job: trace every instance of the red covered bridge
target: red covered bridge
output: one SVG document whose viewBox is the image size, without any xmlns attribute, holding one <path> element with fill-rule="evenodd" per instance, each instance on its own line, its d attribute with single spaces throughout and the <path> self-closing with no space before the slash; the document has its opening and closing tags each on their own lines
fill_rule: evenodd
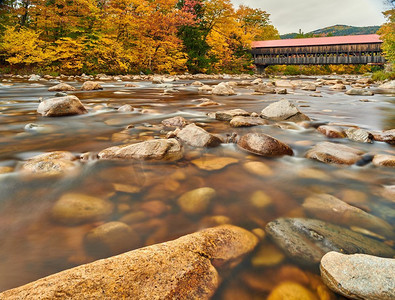
<svg viewBox="0 0 395 300">
<path fill-rule="evenodd" d="M 313 65 L 336 64 L 383 64 L 385 60 L 382 53 L 381 46 L 382 42 L 377 34 L 364 35 L 344 36 L 310 38 L 277 40 L 257 41 L 252 43 L 252 52 L 255 64 L 260 68 L 270 65 Z"/>
</svg>

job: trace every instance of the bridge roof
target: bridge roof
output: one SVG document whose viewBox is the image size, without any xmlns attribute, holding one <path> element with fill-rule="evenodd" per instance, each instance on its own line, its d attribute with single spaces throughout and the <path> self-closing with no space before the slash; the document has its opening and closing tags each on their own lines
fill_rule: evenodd
<svg viewBox="0 0 395 300">
<path fill-rule="evenodd" d="M 252 43 L 252 48 L 264 48 L 287 47 L 310 46 L 332 45 L 349 44 L 382 43 L 380 36 L 376 34 L 371 34 L 367 35 L 356 35 L 342 36 L 324 37 L 310 38 L 290 39 L 276 40 L 256 41 Z"/>
</svg>

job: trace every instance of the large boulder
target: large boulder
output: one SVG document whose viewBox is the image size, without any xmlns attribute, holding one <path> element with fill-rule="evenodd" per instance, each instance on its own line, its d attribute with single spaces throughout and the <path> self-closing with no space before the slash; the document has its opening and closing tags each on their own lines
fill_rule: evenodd
<svg viewBox="0 0 395 300">
<path fill-rule="evenodd" d="M 327 142 L 321 142 L 316 145 L 306 153 L 306 158 L 314 159 L 325 163 L 342 164 L 352 165 L 362 158 L 361 157 L 364 152 L 354 148 L 345 145 Z"/>
<path fill-rule="evenodd" d="M 322 258 L 320 268 L 322 278 L 325 284 L 333 291 L 348 298 L 354 299 L 358 299 L 377 300 L 375 299 L 388 300 L 395 299 L 395 259 L 383 258 L 362 254 L 347 255 L 337 252 L 329 252 Z"/>
<path fill-rule="evenodd" d="M 84 114 L 88 112 L 81 102 L 76 96 L 66 96 L 64 97 L 60 97 L 52 98 L 42 101 L 37 108 L 37 112 L 44 116 L 52 117 L 66 116 Z"/>
<path fill-rule="evenodd" d="M 379 86 L 378 88 L 382 90 L 390 90 L 390 92 L 395 92 L 395 80 L 393 80 L 388 82 L 387 82 Z"/>
<path fill-rule="evenodd" d="M 318 220 L 299 218 L 280 218 L 267 224 L 266 231 L 271 238 L 287 255 L 299 264 L 311 266 L 317 266 L 325 254 L 331 251 L 340 251 L 347 254 L 362 253 L 386 257 L 393 257 L 395 254 L 395 250 L 383 243 L 343 227 Z"/>
<path fill-rule="evenodd" d="M 239 263 L 243 257 L 254 249 L 258 242 L 258 238 L 250 232 L 241 228 L 230 225 L 224 225 L 184 236 L 176 240 L 143 248 L 74 268 L 46 277 L 20 287 L 0 293 L 0 299 L 53 299 L 57 298 L 68 299 L 170 299 L 178 298 L 195 299 L 211 299 L 221 282 L 221 268 L 233 267 Z"/>
<path fill-rule="evenodd" d="M 274 157 L 286 155 L 293 155 L 293 151 L 289 146 L 282 142 L 268 135 L 261 133 L 250 133 L 241 137 L 238 142 L 237 145 L 241 148 L 249 152 L 259 155 L 267 157 Z"/>
<path fill-rule="evenodd" d="M 213 95 L 217 95 L 224 96 L 234 95 L 236 94 L 235 92 L 229 84 L 225 83 L 221 83 L 213 87 L 212 92 Z"/>
<path fill-rule="evenodd" d="M 133 144 L 129 144 L 116 146 L 105 149 L 98 153 L 98 159 L 125 159 L 148 160 L 159 160 L 172 161 L 180 159 L 183 157 L 182 145 L 175 139 L 155 139 Z"/>
<path fill-rule="evenodd" d="M 183 142 L 191 146 L 196 147 L 215 147 L 221 144 L 221 139 L 215 135 L 211 134 L 202 128 L 193 124 L 188 125 L 181 130 L 177 133 L 177 137 Z"/>
<path fill-rule="evenodd" d="M 67 91 L 74 91 L 77 89 L 72 86 L 68 84 L 64 83 L 59 83 L 61 84 L 58 84 L 49 88 L 48 87 L 48 91 L 54 91 L 58 92 Z"/>
<path fill-rule="evenodd" d="M 102 90 L 103 88 L 100 84 L 99 82 L 91 81 L 87 81 L 85 82 L 84 82 L 81 88 L 81 90 L 85 91 L 98 90 Z"/>
<path fill-rule="evenodd" d="M 310 118 L 298 110 L 296 106 L 287 100 L 282 100 L 271 104 L 264 108 L 261 113 L 261 117 L 271 120 L 276 121 L 290 121 L 294 122 L 305 121 L 309 121 Z"/>
</svg>

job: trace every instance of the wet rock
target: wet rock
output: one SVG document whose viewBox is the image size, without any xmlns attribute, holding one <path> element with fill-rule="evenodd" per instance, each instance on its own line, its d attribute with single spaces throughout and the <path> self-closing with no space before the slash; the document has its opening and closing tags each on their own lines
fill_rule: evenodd
<svg viewBox="0 0 395 300">
<path fill-rule="evenodd" d="M 250 113 L 242 109 L 232 109 L 234 110 L 218 111 L 215 114 L 215 118 L 218 120 L 225 121 L 229 121 L 233 119 L 234 117 L 239 116 L 249 116 L 250 114 Z"/>
<path fill-rule="evenodd" d="M 76 96 L 67 96 L 65 97 L 60 97 L 52 98 L 42 101 L 37 108 L 37 112 L 44 116 L 50 117 L 54 117 L 74 115 L 84 114 L 88 112 L 81 102 Z"/>
<path fill-rule="evenodd" d="M 320 268 L 322 278 L 325 284 L 331 289 L 337 293 L 352 299 L 366 299 L 373 300 L 377 299 L 388 300 L 395 298 L 395 259 L 382 258 L 363 254 L 346 255 L 336 252 L 329 252 L 322 258 Z"/>
<path fill-rule="evenodd" d="M 304 90 L 309 91 L 316 91 L 316 85 L 313 83 L 309 83 L 305 85 L 300 89 Z"/>
<path fill-rule="evenodd" d="M 220 275 L 221 267 L 214 267 L 213 262 L 218 261 L 225 267 L 233 267 L 247 254 L 252 251 L 258 242 L 257 238 L 251 233 L 241 228 L 229 225 L 224 225 L 188 235 L 172 241 L 139 249 L 106 259 L 100 260 L 55 274 L 23 286 L 1 293 L 0 298 L 15 299 L 52 299 L 56 298 L 83 299 L 166 299 L 173 299 L 181 296 L 187 299 L 210 299 L 218 288 L 221 281 Z"/>
<path fill-rule="evenodd" d="M 261 133 L 250 133 L 241 137 L 238 142 L 237 145 L 241 148 L 249 152 L 259 155 L 267 157 L 273 157 L 287 155 L 293 155 L 293 151 L 289 146 L 274 138 L 268 135 Z"/>
<path fill-rule="evenodd" d="M 180 159 L 183 157 L 183 153 L 181 144 L 175 139 L 171 138 L 172 139 L 159 139 L 149 140 L 142 142 L 134 144 L 129 144 L 111 147 L 101 151 L 98 155 L 99 159 L 126 159 L 149 160 L 157 160 L 172 161 Z"/>
<path fill-rule="evenodd" d="M 317 131 L 325 135 L 330 138 L 345 138 L 346 135 L 341 127 L 326 125 L 322 125 L 317 128 Z"/>
<path fill-rule="evenodd" d="M 279 247 L 291 258 L 302 265 L 315 266 L 319 263 L 323 255 L 331 251 L 337 251 L 348 254 L 363 253 L 386 257 L 392 257 L 395 253 L 393 249 L 385 244 L 342 227 L 329 223 L 313 219 L 293 218 L 281 218 L 269 223 L 266 227 L 266 232 Z"/>
<path fill-rule="evenodd" d="M 199 107 L 214 106 L 221 105 L 220 103 L 213 101 L 209 99 L 206 99 L 202 98 L 204 99 L 198 99 L 202 102 L 198 104 L 197 107 Z"/>
<path fill-rule="evenodd" d="M 13 167 L 5 166 L 0 166 L 0 174 L 4 174 L 8 173 L 13 172 L 14 168 Z"/>
<path fill-rule="evenodd" d="M 225 83 L 221 83 L 213 87 L 212 92 L 213 95 L 228 96 L 237 94 L 235 92 L 229 84 Z"/>
<path fill-rule="evenodd" d="M 127 83 L 126 82 L 125 87 L 133 87 L 131 88 L 135 87 L 138 87 L 138 85 L 131 83 Z"/>
<path fill-rule="evenodd" d="M 273 175 L 273 172 L 265 163 L 256 161 L 251 161 L 243 164 L 243 168 L 250 173 L 254 175 L 265 177 L 267 177 Z"/>
<path fill-rule="evenodd" d="M 68 95 L 67 93 L 63 92 L 57 92 L 55 95 L 55 97 L 64 97 Z"/>
<path fill-rule="evenodd" d="M 199 93 L 210 94 L 212 93 L 213 87 L 206 85 L 204 85 L 198 88 Z"/>
<path fill-rule="evenodd" d="M 340 144 L 338 144 L 327 142 L 323 142 L 316 145 L 306 153 L 306 158 L 314 159 L 325 163 L 344 164 L 351 165 L 357 162 L 361 157 L 363 151 Z"/>
<path fill-rule="evenodd" d="M 59 83 L 61 84 L 58 84 L 49 88 L 48 87 L 48 91 L 55 91 L 59 92 L 64 91 L 75 91 L 76 89 L 72 86 L 68 84 L 64 83 Z"/>
<path fill-rule="evenodd" d="M 365 85 L 373 83 L 373 80 L 369 77 L 363 77 L 365 78 L 361 78 L 356 81 L 356 83 Z"/>
<path fill-rule="evenodd" d="M 275 81 L 275 86 L 278 87 L 289 88 L 293 89 L 295 86 L 290 82 L 292 81 L 286 80 L 279 80 Z"/>
<path fill-rule="evenodd" d="M 373 164 L 376 166 L 395 167 L 395 155 L 391 155 L 377 154 L 379 155 L 375 155 L 373 159 Z"/>
<path fill-rule="evenodd" d="M 276 92 L 275 88 L 272 86 L 268 86 L 268 85 L 264 83 L 261 83 L 254 87 L 254 92 L 257 94 L 275 94 Z"/>
<path fill-rule="evenodd" d="M 251 85 L 256 85 L 264 82 L 263 81 L 261 78 L 256 78 L 258 79 L 254 79 L 251 83 Z"/>
<path fill-rule="evenodd" d="M 85 82 L 84 82 L 81 88 L 81 90 L 86 91 L 98 90 L 102 90 L 103 88 L 100 84 L 99 82 L 91 81 L 87 81 Z"/>
<path fill-rule="evenodd" d="M 275 90 L 276 94 L 288 94 L 288 93 L 287 89 L 283 88 L 276 88 Z"/>
<path fill-rule="evenodd" d="M 56 129 L 50 125 L 46 125 L 31 123 L 24 125 L 24 130 L 28 132 L 35 133 L 50 133 L 54 131 Z"/>
<path fill-rule="evenodd" d="M 93 229 L 86 234 L 84 242 L 86 248 L 88 253 L 89 254 L 96 258 L 101 258 L 116 255 L 137 248 L 140 244 L 139 236 L 126 224 L 121 222 L 110 222 L 99 226 Z"/>
<path fill-rule="evenodd" d="M 394 80 L 387 82 L 379 86 L 378 88 L 382 90 L 390 90 L 390 92 L 394 92 L 395 90 L 395 80 Z"/>
<path fill-rule="evenodd" d="M 356 207 L 352 206 L 333 196 L 328 194 L 317 194 L 310 197 L 306 198 L 303 204 L 303 208 L 311 215 L 319 219 L 345 226 L 357 226 L 368 229 L 385 236 L 390 237 L 394 236 L 392 226 L 383 220 Z"/>
<path fill-rule="evenodd" d="M 373 135 L 367 131 L 359 128 L 348 128 L 345 132 L 345 133 L 350 140 L 358 142 L 368 143 L 372 143 L 373 137 Z"/>
<path fill-rule="evenodd" d="M 351 95 L 368 96 L 372 96 L 375 94 L 371 91 L 366 89 L 358 88 L 352 88 L 346 92 L 347 95 Z"/>
<path fill-rule="evenodd" d="M 41 76 L 33 74 L 31 75 L 30 76 L 28 80 L 29 81 L 40 81 L 42 79 Z"/>
<path fill-rule="evenodd" d="M 178 203 L 182 211 L 188 214 L 199 214 L 205 212 L 208 208 L 212 199 L 216 197 L 216 192 L 213 188 L 207 187 L 202 187 L 204 188 L 199 188 L 185 193 L 178 199 Z"/>
<path fill-rule="evenodd" d="M 202 128 L 197 126 L 193 123 L 183 128 L 179 133 L 178 131 L 177 137 L 183 142 L 191 146 L 196 147 L 215 147 L 221 144 L 221 139 L 214 135 L 209 133 Z"/>
<path fill-rule="evenodd" d="M 134 108 L 130 105 L 128 104 L 126 104 L 122 106 L 117 109 L 120 112 L 130 112 L 134 111 Z"/>
<path fill-rule="evenodd" d="M 191 84 L 193 86 L 204 86 L 204 84 L 203 83 L 199 81 L 196 81 Z"/>
<path fill-rule="evenodd" d="M 317 297 L 308 289 L 302 285 L 295 282 L 284 282 L 275 287 L 273 291 L 268 296 L 267 300 L 281 300 L 290 299 L 311 300 L 317 300 Z"/>
<path fill-rule="evenodd" d="M 346 90 L 346 86 L 345 85 L 340 83 L 341 84 L 336 84 L 330 87 L 331 90 Z"/>
<path fill-rule="evenodd" d="M 251 259 L 251 263 L 253 267 L 271 267 L 277 265 L 283 261 L 285 257 L 283 253 L 275 246 L 270 244 L 266 244 L 261 246 Z"/>
<path fill-rule="evenodd" d="M 287 100 L 281 100 L 281 101 L 273 103 L 268 106 L 262 110 L 261 115 L 262 117 L 270 120 L 279 121 L 287 121 L 298 122 L 307 120 L 309 122 L 310 118 L 300 112 L 296 106 Z"/>
<path fill-rule="evenodd" d="M 64 151 L 56 151 L 54 152 L 46 153 L 29 158 L 21 167 L 19 170 L 25 174 L 30 174 L 48 176 L 52 176 L 63 175 L 68 173 L 73 172 L 78 168 L 78 164 L 74 161 L 76 159 L 72 153 Z"/>
<path fill-rule="evenodd" d="M 183 127 L 189 123 L 186 119 L 180 116 L 177 116 L 163 120 L 162 121 L 161 123 L 165 126 L 168 127 Z"/>
<path fill-rule="evenodd" d="M 153 76 L 152 81 L 153 84 L 160 84 L 164 83 L 164 78 L 160 76 Z"/>
<path fill-rule="evenodd" d="M 271 198 L 268 194 L 263 191 L 259 190 L 256 190 L 251 196 L 249 200 L 252 205 L 257 208 L 264 208 L 271 205 L 273 202 Z"/>
<path fill-rule="evenodd" d="M 270 122 L 259 117 L 250 117 L 240 116 L 236 116 L 230 121 L 230 125 L 233 127 L 249 127 L 262 125 L 266 125 Z"/>
<path fill-rule="evenodd" d="M 384 142 L 391 144 L 395 144 L 395 129 L 390 129 L 392 130 L 389 130 L 381 132 L 372 132 L 374 139 L 374 140 Z"/>
<path fill-rule="evenodd" d="M 104 220 L 113 212 L 113 204 L 107 200 L 82 194 L 69 193 L 63 195 L 53 206 L 51 214 L 52 218 L 55 222 L 67 225 L 75 225 Z"/>
<path fill-rule="evenodd" d="M 220 170 L 230 165 L 237 163 L 238 161 L 237 159 L 230 157 L 219 157 L 213 156 L 211 157 L 210 156 L 206 156 L 190 161 L 200 169 L 208 171 L 213 171 Z"/>
</svg>

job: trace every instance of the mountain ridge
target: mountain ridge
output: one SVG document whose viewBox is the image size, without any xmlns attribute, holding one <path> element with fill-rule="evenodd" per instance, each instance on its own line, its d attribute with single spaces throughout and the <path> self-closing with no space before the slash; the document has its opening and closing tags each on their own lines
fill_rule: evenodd
<svg viewBox="0 0 395 300">
<path fill-rule="evenodd" d="M 345 25 L 338 25 L 340 24 L 326 27 L 314 30 L 310 32 L 306 33 L 301 32 L 297 33 L 291 33 L 280 35 L 280 39 L 288 39 L 310 37 L 316 37 L 335 36 L 354 35 L 373 34 L 377 32 L 380 26 L 365 26 L 361 27 Z"/>
</svg>

